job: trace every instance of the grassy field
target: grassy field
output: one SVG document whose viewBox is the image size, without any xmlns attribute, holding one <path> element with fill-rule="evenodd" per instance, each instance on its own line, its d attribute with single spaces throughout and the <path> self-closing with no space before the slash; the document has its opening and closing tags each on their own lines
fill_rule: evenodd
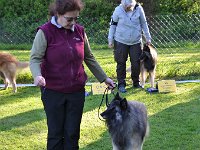
<svg viewBox="0 0 200 150">
<path fill-rule="evenodd" d="M 200 79 L 200 48 L 193 48 L 189 49 L 158 49 L 158 63 L 156 71 L 156 81 L 163 79 L 187 80 Z M 98 50 L 98 47 L 95 47 L 93 50 L 94 55 L 102 67 L 109 77 L 113 78 L 115 81 L 116 77 L 115 68 L 116 68 L 116 64 L 113 57 L 113 51 L 110 49 L 104 49 Z M 0 50 L 1 51 L 8 52 L 14 55 L 21 61 L 28 61 L 29 59 L 30 51 L 28 50 Z M 20 71 L 18 76 L 17 79 L 17 83 L 32 83 L 33 81 L 29 69 L 24 69 L 26 70 Z M 88 69 L 89 68 L 85 67 L 88 77 L 88 82 L 92 82 L 97 81 L 96 79 Z M 127 77 L 129 83 L 130 75 L 130 74 L 128 72 Z M 128 59 L 127 64 L 128 67 L 130 63 Z M 1 84 L 3 82 L 1 81 L 0 81 Z"/>
<path fill-rule="evenodd" d="M 144 150 L 200 150 L 200 89 L 200 83 L 191 83 L 177 84 L 177 92 L 173 93 L 161 93 L 149 94 L 144 90 L 131 88 L 130 76 L 128 73 L 128 92 L 120 95 L 130 100 L 137 100 L 142 102 L 147 106 L 150 125 L 150 134 L 145 143 L 144 144 Z M 17 93 L 13 94 L 11 87 L 7 90 L 0 90 L 0 150 L 46 150 L 46 137 L 47 133 L 46 118 L 40 98 L 39 88 L 35 87 L 19 87 Z M 173 50 L 169 51 L 161 50 L 159 52 L 159 59 L 156 77 L 156 80 L 165 79 L 174 79 L 178 80 L 189 79 L 200 79 L 200 52 L 198 48 L 191 51 L 179 51 Z M 80 150 L 112 150 L 111 142 L 105 123 L 98 118 L 98 108 L 103 95 L 89 95 L 86 99 L 81 127 Z M 112 50 L 108 50 L 94 50 L 94 55 L 108 75 L 114 79 L 115 79 L 115 63 L 112 54 Z M 32 80 L 29 69 L 28 69 L 19 73 L 18 82 L 25 83 L 31 83 Z M 7 52 L 14 54 L 21 60 L 27 61 L 29 56 L 30 51 L 19 51 L 13 50 Z M 86 67 L 86 68 L 91 83 L 96 80 Z M 114 97 L 109 94 L 109 101 Z M 106 109 L 104 104 L 100 111 Z M 90 90 L 88 86 L 86 90 Z M 149 83 L 145 86 L 148 87 Z"/>
</svg>

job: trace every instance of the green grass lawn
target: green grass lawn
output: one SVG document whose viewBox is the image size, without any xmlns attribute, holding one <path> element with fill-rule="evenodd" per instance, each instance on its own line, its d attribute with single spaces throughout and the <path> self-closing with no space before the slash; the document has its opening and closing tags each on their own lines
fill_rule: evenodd
<svg viewBox="0 0 200 150">
<path fill-rule="evenodd" d="M 144 144 L 144 150 L 200 150 L 200 83 L 191 83 L 177 84 L 177 92 L 173 93 L 160 93 L 150 94 L 145 92 L 145 90 L 131 88 L 130 74 L 127 74 L 128 86 L 128 92 L 120 95 L 130 100 L 137 100 L 142 102 L 147 106 L 150 125 L 150 134 Z M 38 87 L 19 87 L 17 93 L 13 94 L 11 87 L 7 90 L 0 90 L 0 150 L 46 150 L 46 137 L 47 133 L 46 118 L 40 98 L 40 92 Z M 195 49 L 186 51 L 172 50 L 170 51 L 160 50 L 156 78 L 156 80 L 165 79 L 174 79 L 178 80 L 195 79 L 200 79 L 200 49 Z M 98 108 L 103 95 L 89 95 L 86 99 L 81 127 L 80 150 L 112 150 L 111 141 L 105 123 L 98 118 Z M 115 70 L 115 63 L 112 54 L 112 50 L 103 49 L 101 50 L 94 50 L 94 54 L 106 73 L 115 80 L 116 79 Z M 32 81 L 29 68 L 19 73 L 18 79 L 18 83 L 31 83 Z M 21 51 L 13 50 L 8 52 L 17 56 L 19 60 L 28 61 L 30 51 L 25 50 Z M 90 82 L 97 81 L 85 66 Z M 109 100 L 113 99 L 113 95 L 109 95 Z M 100 110 L 103 111 L 105 108 L 105 103 Z M 130 65 L 128 61 L 126 65 Z M 149 83 L 145 86 L 148 87 Z"/>
<path fill-rule="evenodd" d="M 156 81 L 163 79 L 187 80 L 200 79 L 200 48 L 193 48 L 189 49 L 158 49 L 158 62 L 156 72 Z M 101 49 L 99 50 L 96 46 L 93 50 L 94 55 L 102 67 L 109 77 L 113 78 L 115 81 L 116 77 L 116 64 L 113 57 L 113 51 L 110 49 Z M 27 61 L 29 60 L 30 50 L 0 50 L 1 51 L 9 52 L 10 53 L 14 55 L 21 61 Z M 32 77 L 31 76 L 30 71 L 27 67 L 27 69 L 20 71 L 18 76 L 17 77 L 17 83 L 32 83 L 33 81 Z M 85 65 L 85 69 L 88 76 L 88 82 L 94 82 L 98 81 L 96 79 L 88 69 Z M 130 73 L 128 73 L 127 76 L 128 82 L 130 78 Z M 129 59 L 127 62 L 127 68 L 130 64 Z M 0 83 L 2 83 L 1 79 Z"/>
<path fill-rule="evenodd" d="M 143 90 L 134 90 L 129 87 L 127 94 L 122 94 L 120 95 L 130 100 L 137 100 L 143 102 L 147 106 L 150 125 L 150 134 L 144 145 L 144 150 L 199 150 L 200 146 L 200 126 L 199 122 L 200 118 L 200 83 L 187 83 L 183 84 L 177 84 L 177 93 L 160 94 L 162 93 L 152 94 L 147 93 Z M 0 90 L 0 150 L 40 150 L 45 149 L 47 131 L 45 115 L 40 97 L 39 87 L 25 87 L 23 88 L 18 88 L 18 92 L 16 94 L 12 94 L 10 89 L 6 91 Z M 80 150 L 111 150 L 111 141 L 106 128 L 105 123 L 98 118 L 98 108 L 103 95 L 89 95 L 86 99 L 81 128 Z M 114 97 L 109 94 L 109 101 Z M 105 102 L 104 105 L 101 109 L 102 112 L 105 108 Z"/>
</svg>

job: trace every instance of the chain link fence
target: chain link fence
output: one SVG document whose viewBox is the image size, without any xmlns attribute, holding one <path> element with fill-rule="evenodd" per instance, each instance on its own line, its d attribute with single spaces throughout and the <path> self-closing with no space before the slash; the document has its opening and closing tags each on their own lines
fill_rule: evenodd
<svg viewBox="0 0 200 150">
<path fill-rule="evenodd" d="M 174 48 L 178 47 L 187 48 L 187 46 L 194 44 L 195 45 L 199 44 L 200 40 L 200 14 L 196 14 L 194 15 L 166 15 L 152 16 L 147 18 L 149 25 L 149 26 L 153 39 L 152 38 L 154 45 L 158 48 Z"/>
<path fill-rule="evenodd" d="M 200 40 L 200 14 L 195 14 L 193 15 L 161 15 L 151 16 L 147 17 L 147 19 L 152 37 L 152 44 L 157 48 L 186 48 L 189 46 L 199 46 Z M 18 49 L 24 49 L 30 48 L 36 33 L 36 28 L 41 25 L 47 21 L 47 19 L 39 19 L 37 20 L 23 19 L 19 17 L 14 19 L 0 19 L 0 49 L 7 49 L 11 48 Z M 109 20 L 102 18 L 89 18 L 85 17 L 79 19 L 79 23 L 85 26 L 89 39 L 90 43 L 94 43 L 98 45 L 103 45 L 107 44 L 107 37 L 109 25 Z"/>
<path fill-rule="evenodd" d="M 150 31 L 152 38 L 152 44 L 157 48 L 159 55 L 159 62 L 157 68 L 156 75 L 157 79 L 175 79 L 180 80 L 195 79 L 200 79 L 200 14 L 194 14 L 192 15 L 164 15 L 148 16 L 147 19 L 149 26 Z M 36 32 L 36 28 L 41 25 L 45 23 L 48 19 L 26 19 L 18 17 L 14 19 L 0 19 L 0 50 L 18 49 L 21 50 L 25 49 L 26 50 L 31 49 L 32 43 L 34 39 Z M 105 15 L 105 18 L 90 18 L 85 17 L 78 20 L 79 23 L 85 27 L 92 49 L 108 49 L 107 41 L 107 37 L 109 26 L 109 21 Z M 109 70 L 105 70 L 106 72 L 110 72 L 115 79 L 115 64 L 113 63 Z M 101 51 L 106 53 L 109 51 Z M 109 65 L 107 62 L 105 65 Z"/>
</svg>

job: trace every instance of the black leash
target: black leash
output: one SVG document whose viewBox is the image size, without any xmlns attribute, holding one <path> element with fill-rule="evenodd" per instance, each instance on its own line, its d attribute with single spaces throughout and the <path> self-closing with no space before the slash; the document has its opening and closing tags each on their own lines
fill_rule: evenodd
<svg viewBox="0 0 200 150">
<path fill-rule="evenodd" d="M 101 121 L 105 121 L 100 118 L 100 112 L 99 114 L 100 110 L 100 109 L 104 100 L 105 95 L 106 97 L 106 107 L 109 107 L 110 104 L 108 98 L 108 92 L 110 89 L 107 87 L 105 90 L 103 95 L 102 98 L 101 102 L 98 109 L 98 116 Z M 111 93 L 115 96 L 113 89 L 112 91 L 111 89 Z"/>
</svg>

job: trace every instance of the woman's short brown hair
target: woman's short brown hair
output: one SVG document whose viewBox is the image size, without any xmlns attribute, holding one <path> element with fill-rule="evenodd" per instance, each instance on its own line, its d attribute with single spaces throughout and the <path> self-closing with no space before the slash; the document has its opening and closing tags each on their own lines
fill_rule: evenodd
<svg viewBox="0 0 200 150">
<path fill-rule="evenodd" d="M 50 3 L 49 11 L 49 15 L 52 16 L 57 15 L 55 14 L 63 15 L 67 12 L 76 10 L 80 11 L 82 10 L 84 6 L 81 0 L 55 0 L 51 5 Z"/>
</svg>

